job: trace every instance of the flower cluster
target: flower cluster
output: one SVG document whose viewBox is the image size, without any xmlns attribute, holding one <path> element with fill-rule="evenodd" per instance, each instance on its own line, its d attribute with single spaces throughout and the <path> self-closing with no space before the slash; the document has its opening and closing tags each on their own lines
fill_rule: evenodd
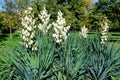
<svg viewBox="0 0 120 80">
<path fill-rule="evenodd" d="M 70 28 L 70 26 L 66 26 L 66 23 L 65 18 L 62 17 L 62 15 L 63 15 L 61 11 L 58 12 L 57 21 L 52 23 L 53 24 L 53 28 L 55 33 L 53 33 L 53 37 L 55 38 L 56 43 L 60 43 L 66 41 L 67 37 L 67 33 Z"/>
<path fill-rule="evenodd" d="M 49 24 L 50 16 L 47 12 L 46 8 L 44 6 L 44 8 L 41 12 L 40 10 L 40 14 L 38 14 L 38 18 L 37 19 L 41 21 L 40 22 L 37 26 L 36 24 L 36 20 L 35 18 L 34 20 L 34 16 L 32 12 L 32 8 L 30 7 L 28 7 L 23 13 L 23 15 L 21 19 L 21 23 L 23 27 L 22 28 L 20 32 L 21 33 L 20 36 L 21 36 L 23 41 L 23 45 L 27 48 L 33 50 L 37 50 L 37 47 L 38 45 L 35 39 L 36 30 L 40 30 L 41 31 L 45 34 L 48 32 L 52 25 L 54 30 L 53 37 L 54 37 L 56 42 L 59 43 L 66 41 L 68 34 L 67 36 L 68 29 L 69 31 L 70 26 L 66 26 L 66 23 L 65 18 L 62 17 L 62 15 L 63 15 L 61 11 L 58 12 L 57 21 L 52 23 L 53 24 Z"/>
<path fill-rule="evenodd" d="M 80 35 L 82 35 L 85 39 L 87 37 L 88 29 L 88 27 L 87 29 L 84 25 L 81 29 Z"/>
<path fill-rule="evenodd" d="M 107 22 L 103 22 L 105 23 L 101 24 L 102 27 L 101 32 L 101 44 L 104 44 L 108 37 L 108 31 L 109 27 Z"/>
<path fill-rule="evenodd" d="M 50 16 L 47 12 L 46 8 L 44 6 L 44 8 L 41 12 L 40 10 L 40 14 L 38 14 L 38 16 L 41 21 L 41 22 L 38 26 L 39 30 L 43 31 L 44 34 L 48 32 L 48 31 L 51 27 L 53 25 L 49 24 Z M 42 23 L 42 24 L 41 25 L 41 23 Z"/>
<path fill-rule="evenodd" d="M 29 48 L 33 50 L 37 50 L 37 46 L 36 48 L 37 44 L 34 40 L 35 35 L 35 31 L 36 27 L 35 22 L 37 20 L 33 19 L 34 17 L 34 15 L 32 13 L 32 9 L 33 8 L 29 7 L 23 12 L 23 17 L 21 19 L 21 23 L 23 27 L 22 28 L 20 32 L 21 33 L 20 36 L 21 36 L 23 41 L 23 45 L 27 48 Z"/>
</svg>

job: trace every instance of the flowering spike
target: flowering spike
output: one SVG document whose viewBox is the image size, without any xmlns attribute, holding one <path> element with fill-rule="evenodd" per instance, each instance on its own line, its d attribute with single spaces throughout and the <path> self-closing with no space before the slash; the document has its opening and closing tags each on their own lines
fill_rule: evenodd
<svg viewBox="0 0 120 80">
<path fill-rule="evenodd" d="M 87 36 L 88 30 L 89 29 L 85 27 L 85 24 L 81 29 L 80 35 L 82 35 L 85 39 Z"/>
<path fill-rule="evenodd" d="M 107 42 L 108 35 L 108 31 L 109 27 L 107 22 L 103 22 L 105 23 L 101 24 L 102 28 L 101 31 L 101 43 L 103 46 L 106 40 Z"/>
<path fill-rule="evenodd" d="M 35 31 L 36 27 L 35 22 L 37 20 L 33 19 L 34 17 L 32 12 L 32 8 L 30 7 L 28 7 L 23 13 L 23 17 L 21 19 L 21 23 L 23 27 L 22 28 L 20 32 L 21 33 L 20 36 L 21 36 L 23 41 L 23 45 L 27 48 L 32 49 L 34 44 L 35 44 L 34 38 L 35 36 Z M 37 46 L 36 45 L 36 47 L 37 47 Z"/>
<path fill-rule="evenodd" d="M 66 23 L 65 18 L 62 17 L 62 15 L 63 15 L 61 11 L 58 12 L 57 21 L 52 23 L 53 24 L 53 28 L 55 33 L 54 32 L 53 36 L 55 39 L 56 43 L 60 43 L 66 41 L 67 37 L 67 33 L 70 28 L 70 26 L 66 26 Z"/>
<path fill-rule="evenodd" d="M 38 16 L 42 23 L 41 22 L 38 26 L 39 30 L 43 31 L 44 34 L 47 33 L 50 28 L 51 28 L 51 24 L 49 24 L 50 16 L 50 14 L 48 14 L 46 8 L 44 7 L 42 11 L 41 10 L 39 15 L 38 13 Z"/>
</svg>

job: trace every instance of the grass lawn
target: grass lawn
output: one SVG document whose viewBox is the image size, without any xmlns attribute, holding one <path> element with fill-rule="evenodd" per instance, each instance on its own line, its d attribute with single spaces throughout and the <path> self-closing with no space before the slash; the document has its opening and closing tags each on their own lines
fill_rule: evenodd
<svg viewBox="0 0 120 80">
<path fill-rule="evenodd" d="M 19 36 L 15 33 L 12 35 L 12 40 L 9 35 L 10 34 L 0 35 L 0 53 L 4 53 L 7 49 L 12 49 L 18 44 L 20 40 Z"/>
<path fill-rule="evenodd" d="M 115 48 L 120 48 L 120 32 L 109 32 L 108 35 L 109 44 L 115 43 L 113 44 L 117 47 Z M 87 34 L 91 37 L 95 36 L 95 32 L 90 32 Z"/>
<path fill-rule="evenodd" d="M 12 40 L 9 35 L 10 34 L 0 35 L 0 53 L 6 51 L 8 48 L 11 49 L 15 47 L 15 45 L 19 43 L 20 39 L 17 33 L 14 33 L 12 36 Z M 118 48 L 120 48 L 120 33 L 118 32 L 109 32 L 109 38 L 108 36 L 109 44 L 115 43 L 113 44 Z M 95 32 L 90 32 L 87 34 L 91 37 L 95 36 Z"/>
</svg>

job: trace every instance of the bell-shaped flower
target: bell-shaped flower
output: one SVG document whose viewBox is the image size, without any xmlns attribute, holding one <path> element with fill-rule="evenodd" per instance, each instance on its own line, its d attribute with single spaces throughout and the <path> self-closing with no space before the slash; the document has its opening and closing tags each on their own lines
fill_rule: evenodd
<svg viewBox="0 0 120 80">
<path fill-rule="evenodd" d="M 38 29 L 42 31 L 44 34 L 48 32 L 48 31 L 51 27 L 53 25 L 49 24 L 50 17 L 50 13 L 49 15 L 45 7 L 44 8 L 41 12 L 40 10 L 40 14 L 38 14 L 38 16 L 41 21 L 42 22 L 38 24 Z"/>
<path fill-rule="evenodd" d="M 61 43 L 65 41 L 66 41 L 68 34 L 67 36 L 68 31 L 70 28 L 70 26 L 66 26 L 66 22 L 64 17 L 63 19 L 63 16 L 61 15 L 63 15 L 61 11 L 58 12 L 57 21 L 52 23 L 54 31 L 53 36 L 56 42 L 57 43 Z"/>
<path fill-rule="evenodd" d="M 88 29 L 88 27 L 87 29 L 84 25 L 81 29 L 80 35 L 82 35 L 85 39 L 87 37 Z"/>
<path fill-rule="evenodd" d="M 107 22 L 103 22 L 101 25 L 102 29 L 101 30 L 101 44 L 104 45 L 105 43 L 106 40 L 107 42 L 108 35 L 108 31 L 109 27 Z"/>
</svg>

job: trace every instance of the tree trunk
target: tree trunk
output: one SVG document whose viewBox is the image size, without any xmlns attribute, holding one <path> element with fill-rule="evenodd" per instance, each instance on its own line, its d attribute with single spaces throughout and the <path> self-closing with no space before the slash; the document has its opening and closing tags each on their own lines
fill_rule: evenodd
<svg viewBox="0 0 120 80">
<path fill-rule="evenodd" d="M 12 30 L 10 20 L 10 16 L 8 12 L 8 21 L 10 32 L 10 37 L 12 40 Z"/>
</svg>

